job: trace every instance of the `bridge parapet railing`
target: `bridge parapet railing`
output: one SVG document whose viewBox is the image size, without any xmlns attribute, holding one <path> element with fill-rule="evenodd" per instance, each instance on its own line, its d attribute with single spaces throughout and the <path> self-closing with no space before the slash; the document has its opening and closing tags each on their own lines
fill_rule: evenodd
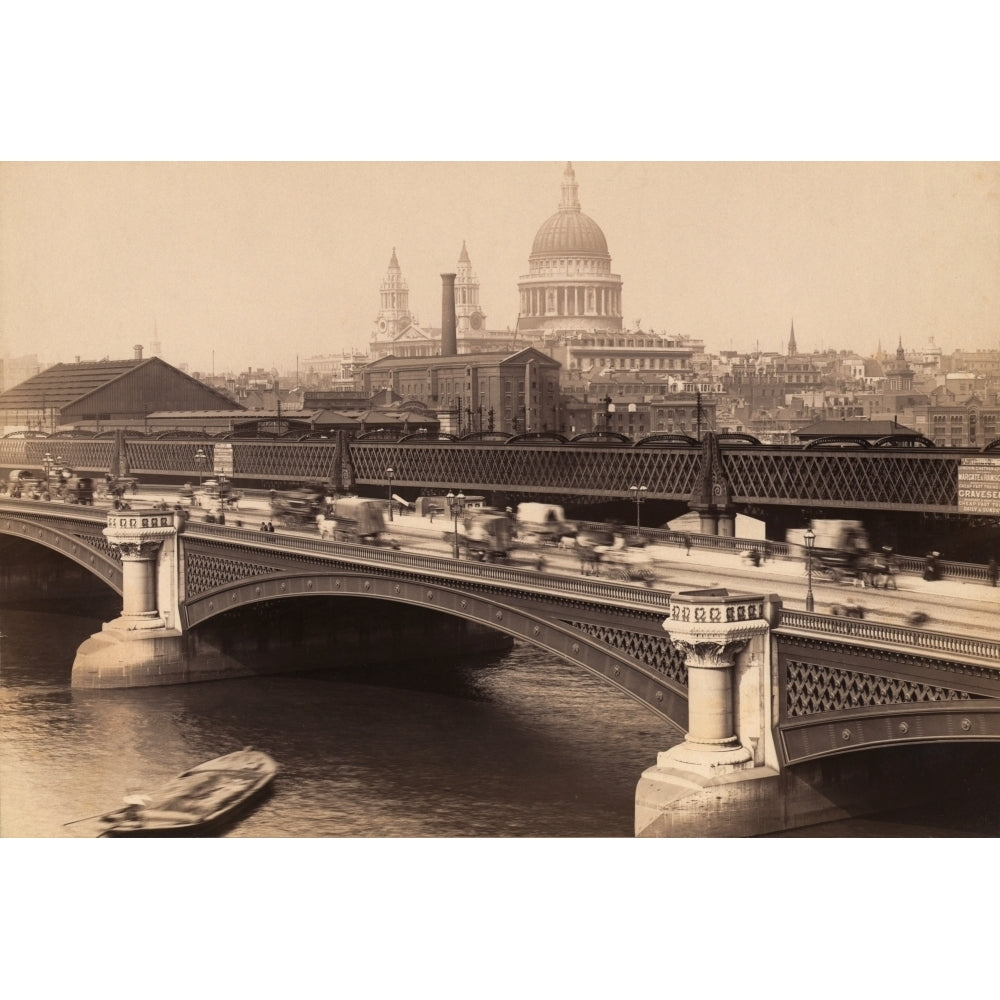
<svg viewBox="0 0 1000 1000">
<path fill-rule="evenodd" d="M 936 632 L 864 619 L 844 618 L 782 608 L 779 613 L 777 629 L 791 629 L 834 636 L 846 639 L 859 639 L 895 647 L 902 646 L 961 657 L 975 657 L 1000 669 L 1000 642 L 991 640 Z"/>
<path fill-rule="evenodd" d="M 185 525 L 185 535 L 242 542 L 270 549 L 276 548 L 317 553 L 324 556 L 341 556 L 359 564 L 374 564 L 387 568 L 401 568 L 433 573 L 453 579 L 457 576 L 500 584 L 510 584 L 531 589 L 574 595 L 630 607 L 652 608 L 662 612 L 670 607 L 671 593 L 635 586 L 627 583 L 561 576 L 493 563 L 470 562 L 373 546 L 331 541 L 308 536 L 262 533 L 256 530 L 197 522 Z"/>
</svg>

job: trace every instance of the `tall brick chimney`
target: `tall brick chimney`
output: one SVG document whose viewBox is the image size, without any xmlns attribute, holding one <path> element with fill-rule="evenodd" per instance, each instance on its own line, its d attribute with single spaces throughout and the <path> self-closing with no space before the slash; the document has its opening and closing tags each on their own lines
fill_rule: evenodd
<svg viewBox="0 0 1000 1000">
<path fill-rule="evenodd" d="M 134 360 L 141 360 L 143 353 L 143 345 L 134 345 L 133 349 L 134 351 Z"/>
<path fill-rule="evenodd" d="M 456 312 L 455 303 L 455 273 L 442 273 L 442 318 L 441 349 L 440 353 L 442 357 L 457 356 Z"/>
</svg>

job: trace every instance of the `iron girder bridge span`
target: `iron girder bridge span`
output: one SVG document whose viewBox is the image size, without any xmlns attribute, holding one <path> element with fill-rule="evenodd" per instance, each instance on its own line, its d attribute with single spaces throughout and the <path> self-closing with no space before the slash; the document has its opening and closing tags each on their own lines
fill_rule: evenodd
<svg viewBox="0 0 1000 1000">
<path fill-rule="evenodd" d="M 905 511 L 952 515 L 969 513 L 959 501 L 960 472 L 969 462 L 1000 461 L 971 449 L 895 447 L 870 448 L 766 446 L 709 435 L 701 444 L 548 442 L 350 440 L 341 432 L 326 440 L 176 438 L 129 434 L 113 437 L 0 438 L 0 469 L 42 468 L 45 453 L 57 447 L 64 464 L 82 474 L 102 475 L 115 466 L 141 478 L 180 483 L 217 468 L 220 445 L 233 466 L 229 478 L 239 485 L 279 485 L 321 480 L 339 490 L 383 486 L 390 467 L 395 488 L 446 492 L 450 489 L 600 500 L 629 496 L 629 487 L 642 482 L 649 500 L 694 501 L 711 485 L 721 491 L 726 504 L 742 507 L 781 505 L 806 508 Z"/>
</svg>

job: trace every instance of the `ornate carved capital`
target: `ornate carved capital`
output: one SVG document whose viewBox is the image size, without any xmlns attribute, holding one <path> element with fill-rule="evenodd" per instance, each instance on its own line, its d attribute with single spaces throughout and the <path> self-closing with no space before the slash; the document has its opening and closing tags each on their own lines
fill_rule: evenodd
<svg viewBox="0 0 1000 1000">
<path fill-rule="evenodd" d="M 153 540 L 110 541 L 110 546 L 124 559 L 150 559 L 155 557 L 162 543 L 162 538 Z"/>
<path fill-rule="evenodd" d="M 724 640 L 716 639 L 700 639 L 671 635 L 672 642 L 685 653 L 685 663 L 688 668 L 720 669 L 733 666 L 737 655 L 746 647 L 749 637 Z"/>
<path fill-rule="evenodd" d="M 153 513 L 109 512 L 108 517 L 108 526 L 102 532 L 110 544 L 123 558 L 134 559 L 147 559 L 155 556 L 161 544 L 176 533 L 173 512 Z"/>
<path fill-rule="evenodd" d="M 764 601 L 762 597 L 730 594 L 726 589 L 717 589 L 683 592 L 674 595 L 671 601 L 670 616 L 662 624 L 674 645 L 685 650 L 687 666 L 710 668 L 732 667 L 736 657 L 753 637 L 767 632 L 768 624 L 764 617 Z"/>
</svg>

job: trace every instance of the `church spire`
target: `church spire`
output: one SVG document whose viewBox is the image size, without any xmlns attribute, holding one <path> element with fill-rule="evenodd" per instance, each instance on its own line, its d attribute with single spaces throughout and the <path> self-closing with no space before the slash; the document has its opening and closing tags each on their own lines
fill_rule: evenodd
<svg viewBox="0 0 1000 1000">
<path fill-rule="evenodd" d="M 798 354 L 794 329 L 794 320 L 791 321 L 791 330 L 788 344 L 787 353 L 790 357 Z"/>
<path fill-rule="evenodd" d="M 563 177 L 562 188 L 562 197 L 560 205 L 560 210 L 580 210 L 580 204 L 578 194 L 578 186 L 575 177 L 575 172 L 572 166 L 571 162 L 567 162 Z"/>
</svg>

